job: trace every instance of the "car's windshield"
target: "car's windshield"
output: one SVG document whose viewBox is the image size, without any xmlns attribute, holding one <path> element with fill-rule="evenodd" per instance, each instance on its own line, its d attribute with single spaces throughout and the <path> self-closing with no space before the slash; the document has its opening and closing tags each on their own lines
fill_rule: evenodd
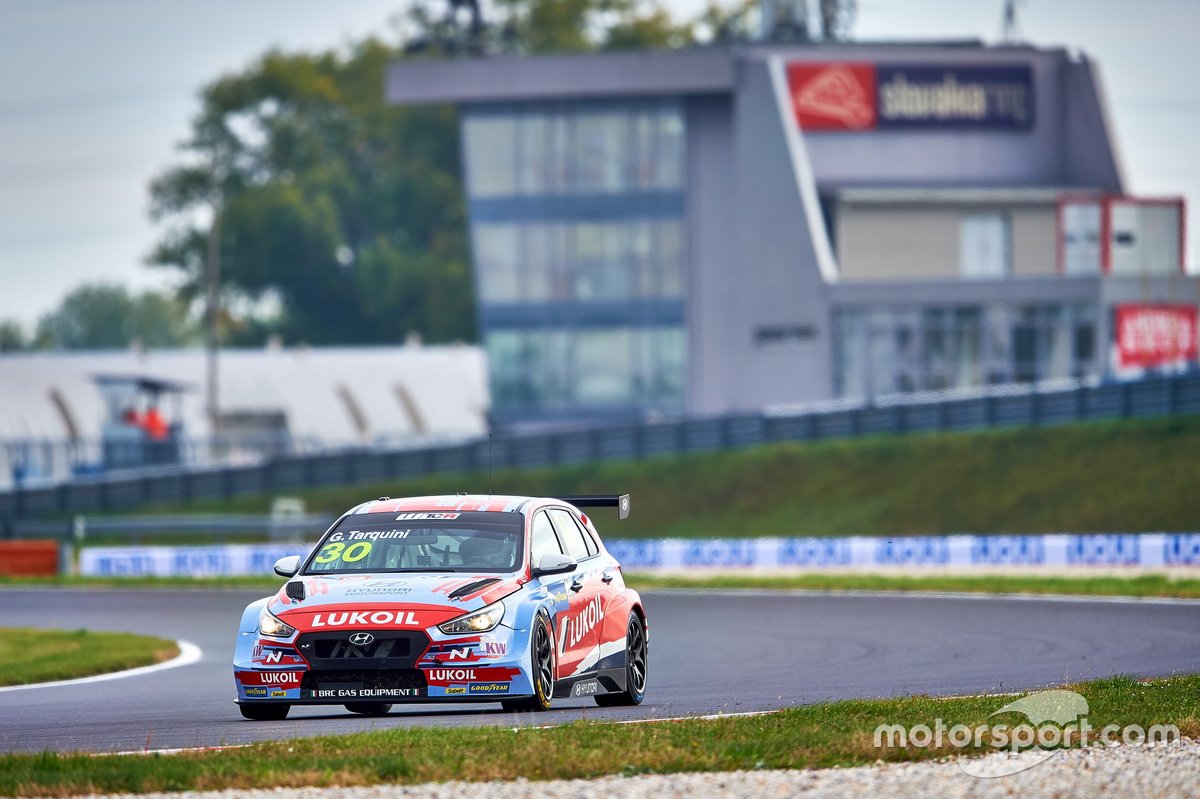
<svg viewBox="0 0 1200 799">
<path fill-rule="evenodd" d="M 306 565 L 305 574 L 377 572 L 514 572 L 522 562 L 523 517 L 518 513 L 447 512 L 425 513 L 398 513 L 349 514 L 319 543 Z"/>
</svg>

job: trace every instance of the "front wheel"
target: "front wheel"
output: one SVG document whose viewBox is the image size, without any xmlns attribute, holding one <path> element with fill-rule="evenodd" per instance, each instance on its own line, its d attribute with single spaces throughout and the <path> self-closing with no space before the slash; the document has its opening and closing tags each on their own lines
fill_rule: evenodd
<svg viewBox="0 0 1200 799">
<path fill-rule="evenodd" d="M 366 702 L 364 703 L 349 703 L 345 705 L 346 709 L 353 713 L 368 716 L 383 716 L 390 712 L 393 704 L 372 702 Z"/>
<path fill-rule="evenodd" d="M 539 614 L 536 621 L 531 646 L 531 669 L 530 674 L 534 692 L 534 696 L 518 699 L 502 700 L 501 705 L 508 711 L 544 711 L 550 708 L 553 696 L 555 677 L 555 660 L 552 634 L 548 618 Z"/>
<path fill-rule="evenodd" d="M 284 704 L 254 704 L 244 703 L 239 705 L 240 714 L 246 719 L 256 721 L 278 721 L 286 718 L 290 710 L 290 705 Z"/>
<path fill-rule="evenodd" d="M 627 634 L 626 664 L 626 688 L 622 692 L 595 696 L 595 702 L 602 707 L 640 705 L 644 699 L 647 674 L 647 642 L 643 623 L 637 613 L 631 613 Z"/>
</svg>

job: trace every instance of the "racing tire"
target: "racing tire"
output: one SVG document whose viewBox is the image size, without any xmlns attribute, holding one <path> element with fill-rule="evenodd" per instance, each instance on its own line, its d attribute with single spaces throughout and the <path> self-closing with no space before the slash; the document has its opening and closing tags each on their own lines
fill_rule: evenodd
<svg viewBox="0 0 1200 799">
<path fill-rule="evenodd" d="M 280 721 L 287 717 L 291 706 L 286 704 L 253 704 L 243 703 L 238 705 L 242 716 L 246 719 L 254 721 Z"/>
<path fill-rule="evenodd" d="M 595 701 L 600 707 L 632 706 L 641 704 L 645 695 L 647 672 L 647 642 L 644 625 L 637 612 L 631 614 L 627 632 L 626 665 L 626 687 L 624 691 L 596 696 Z"/>
<path fill-rule="evenodd" d="M 531 668 L 530 673 L 534 690 L 533 696 L 501 701 L 502 707 L 509 711 L 545 711 L 551 707 L 554 687 L 556 661 L 554 649 L 554 639 L 549 620 L 545 615 L 539 614 L 536 621 L 531 646 Z"/>
<path fill-rule="evenodd" d="M 347 703 L 344 708 L 352 713 L 368 716 L 382 716 L 388 714 L 394 705 L 387 703 L 367 702 L 361 703 Z"/>
</svg>

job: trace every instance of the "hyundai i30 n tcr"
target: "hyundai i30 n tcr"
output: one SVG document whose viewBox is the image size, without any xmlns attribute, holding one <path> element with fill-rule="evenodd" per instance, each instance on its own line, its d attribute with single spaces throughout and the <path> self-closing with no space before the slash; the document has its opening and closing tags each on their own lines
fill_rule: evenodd
<svg viewBox="0 0 1200 799">
<path fill-rule="evenodd" d="M 283 719 L 293 705 L 343 705 L 353 713 L 384 714 L 397 702 L 498 702 L 511 710 L 546 710 L 555 697 L 593 697 L 600 706 L 641 704 L 646 689 L 648 626 L 640 595 L 625 586 L 619 563 L 608 553 L 584 507 L 616 506 L 622 519 L 628 514 L 629 496 L 542 498 L 461 495 L 374 500 L 347 511 L 324 535 L 308 555 L 282 558 L 274 570 L 289 579 L 276 595 L 250 604 L 243 613 L 233 660 L 237 701 L 243 717 L 256 720 Z"/>
</svg>

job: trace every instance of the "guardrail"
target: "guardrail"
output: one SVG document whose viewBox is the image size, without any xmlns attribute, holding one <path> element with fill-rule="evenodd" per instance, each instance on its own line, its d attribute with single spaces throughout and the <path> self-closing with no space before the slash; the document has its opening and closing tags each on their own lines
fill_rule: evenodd
<svg viewBox="0 0 1200 799">
<path fill-rule="evenodd" d="M 114 538 L 137 544 L 149 539 L 197 536 L 219 540 L 223 537 L 259 537 L 274 541 L 297 541 L 314 538 L 326 530 L 333 521 L 333 517 L 326 514 L 293 514 L 276 516 L 257 514 L 134 516 L 103 516 L 99 517 L 78 515 L 66 520 L 22 519 L 9 522 L 9 531 L 15 539 L 40 537 L 56 539 L 82 546 L 89 537 Z"/>
<path fill-rule="evenodd" d="M 758 570 L 810 570 L 892 568 L 966 569 L 1003 567 L 1020 568 L 1107 568 L 1158 569 L 1200 566 L 1200 533 L 968 535 L 897 537 L 612 540 L 605 544 L 610 552 L 629 572 L 672 572 L 696 570 L 751 572 Z M 276 559 L 292 554 L 307 555 L 313 544 L 290 544 L 177 547 L 91 547 L 80 551 L 79 573 L 88 576 L 178 576 L 211 577 L 252 575 L 269 576 Z"/>
<path fill-rule="evenodd" d="M 496 436 L 456 445 L 407 450 L 354 449 L 297 457 L 280 457 L 256 465 L 82 479 L 55 486 L 0 492 L 0 533 L 11 536 L 15 520 L 119 510 L 151 502 L 167 504 L 332 485 L 343 485 L 491 468 L 527 468 L 732 448 L 789 440 L 808 440 L 869 434 L 1021 426 L 1050 426 L 1090 419 L 1144 417 L 1200 413 L 1200 374 L 1194 372 L 1124 383 L 1078 383 L 1067 386 L 1006 386 L 969 393 L 890 397 L 720 417 L 609 425 L 588 429 Z"/>
</svg>

